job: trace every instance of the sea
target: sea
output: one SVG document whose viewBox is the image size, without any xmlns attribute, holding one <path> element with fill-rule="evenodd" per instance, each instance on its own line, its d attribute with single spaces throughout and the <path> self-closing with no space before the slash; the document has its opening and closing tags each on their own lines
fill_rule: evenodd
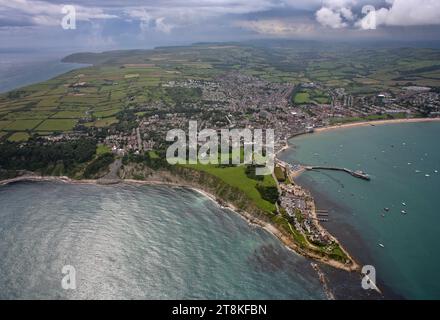
<svg viewBox="0 0 440 320">
<path fill-rule="evenodd" d="M 45 52 L 22 50 L 0 50 L 0 93 L 2 93 L 28 85 L 50 79 L 56 76 L 77 68 L 83 67 L 86 65 L 73 63 L 64 63 L 60 61 L 67 53 L 43 51 Z"/>
<path fill-rule="evenodd" d="M 290 140 L 291 148 L 281 155 L 282 159 L 293 164 L 332 166 L 363 171 L 370 175 L 371 181 L 360 180 L 342 172 L 326 171 L 317 171 L 307 172 L 300 177 L 297 182 L 311 191 L 315 198 L 318 208 L 329 211 L 329 222 L 324 224 L 362 265 L 373 266 L 379 287 L 387 288 L 395 294 L 405 299 L 440 299 L 440 274 L 438 270 L 440 263 L 440 196 L 440 150 L 438 142 L 440 135 L 440 121 L 429 123 L 403 123 L 339 129 L 295 137 Z"/>
<path fill-rule="evenodd" d="M 309 260 L 288 250 L 272 235 L 259 227 L 250 225 L 236 213 L 221 207 L 210 199 L 190 189 L 155 186 L 114 185 L 108 186 L 73 184 L 59 182 L 21 182 L 0 187 L 0 299 L 326 299 L 326 294 Z M 65 289 L 62 284 L 63 278 L 68 274 L 70 279 L 73 269 L 75 280 L 75 289 Z"/>
</svg>

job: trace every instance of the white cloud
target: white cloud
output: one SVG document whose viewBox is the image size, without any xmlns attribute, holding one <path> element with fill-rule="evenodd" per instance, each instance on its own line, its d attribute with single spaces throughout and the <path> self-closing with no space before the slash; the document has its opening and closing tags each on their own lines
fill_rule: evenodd
<svg viewBox="0 0 440 320">
<path fill-rule="evenodd" d="M 166 33 L 170 33 L 171 31 L 174 27 L 173 25 L 165 22 L 165 18 L 164 17 L 160 17 L 155 20 L 155 29 L 161 32 Z"/>
<path fill-rule="evenodd" d="M 139 21 L 139 25 L 142 32 L 146 33 L 153 30 L 158 31 L 164 33 L 170 33 L 176 26 L 166 21 L 168 19 L 165 17 L 153 17 L 153 15 L 144 8 L 137 8 L 135 9 L 130 9 L 125 11 L 125 14 L 131 18 Z"/>
<path fill-rule="evenodd" d="M 410 26 L 433 25 L 440 25 L 440 0 L 388 0 L 387 2 L 391 4 L 391 8 L 380 8 L 375 13 L 371 12 L 361 20 L 355 25 L 362 28 L 363 22 L 375 15 L 377 26 Z"/>
<path fill-rule="evenodd" d="M 348 27 L 350 22 L 356 18 L 352 11 L 352 6 L 356 5 L 359 2 L 356 0 L 323 0 L 321 9 L 316 12 L 316 19 L 322 26 L 337 29 Z"/>
<path fill-rule="evenodd" d="M 347 26 L 347 23 L 343 22 L 343 18 L 342 17 L 341 12 L 335 11 L 329 8 L 325 7 L 322 8 L 316 12 L 316 18 L 319 23 L 323 26 L 332 28 L 337 29 L 342 28 Z"/>
<path fill-rule="evenodd" d="M 393 0 L 373 1 L 357 0 L 323 0 L 321 9 L 316 12 L 316 16 L 317 20 L 321 25 L 332 28 L 341 28 L 350 26 L 354 26 L 362 29 L 372 25 L 368 22 L 375 20 L 377 26 L 410 26 L 433 25 L 440 25 L 440 0 Z M 360 10 L 365 5 L 370 4 L 376 5 L 376 10 L 361 17 L 353 13 L 353 8 Z"/>
<path fill-rule="evenodd" d="M 340 12 L 343 18 L 349 21 L 353 21 L 355 18 L 355 17 L 351 9 L 349 8 L 344 7 L 340 9 Z"/>
</svg>

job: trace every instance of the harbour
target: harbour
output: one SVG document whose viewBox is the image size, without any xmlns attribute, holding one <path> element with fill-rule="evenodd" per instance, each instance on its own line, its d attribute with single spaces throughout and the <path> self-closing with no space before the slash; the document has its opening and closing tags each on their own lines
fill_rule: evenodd
<svg viewBox="0 0 440 320">
<path fill-rule="evenodd" d="M 377 275 L 381 290 L 393 292 L 407 298 L 428 298 L 438 297 L 440 279 L 435 268 L 440 252 L 435 244 L 438 233 L 438 198 L 434 191 L 439 189 L 438 163 L 440 156 L 435 139 L 440 133 L 440 124 L 436 122 L 424 123 L 399 123 L 387 125 L 353 127 L 327 131 L 323 133 L 299 136 L 288 142 L 296 148 L 289 149 L 280 156 L 281 160 L 291 165 L 292 175 L 296 176 L 296 182 L 311 192 L 319 209 L 328 210 L 328 220 L 324 226 L 339 239 L 362 265 L 374 265 L 379 271 Z M 353 168 L 352 172 L 361 169 L 371 177 L 368 183 L 362 183 L 360 178 L 353 179 L 352 176 L 341 171 L 325 170 L 308 170 L 296 163 L 312 163 L 319 167 Z M 317 216 L 326 219 L 325 212 L 319 216 L 317 211 Z"/>
</svg>

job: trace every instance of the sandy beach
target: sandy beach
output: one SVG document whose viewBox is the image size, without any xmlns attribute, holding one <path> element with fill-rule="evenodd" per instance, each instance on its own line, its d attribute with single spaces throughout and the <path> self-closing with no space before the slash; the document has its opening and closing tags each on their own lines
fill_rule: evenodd
<svg viewBox="0 0 440 320">
<path fill-rule="evenodd" d="M 328 131 L 332 130 L 348 128 L 359 127 L 371 126 L 391 124 L 408 123 L 412 123 L 435 122 L 439 122 L 440 118 L 411 118 L 409 119 L 400 119 L 382 120 L 368 121 L 360 122 L 356 122 L 338 125 L 330 126 L 319 128 L 315 128 L 314 132 L 319 133 Z"/>
</svg>

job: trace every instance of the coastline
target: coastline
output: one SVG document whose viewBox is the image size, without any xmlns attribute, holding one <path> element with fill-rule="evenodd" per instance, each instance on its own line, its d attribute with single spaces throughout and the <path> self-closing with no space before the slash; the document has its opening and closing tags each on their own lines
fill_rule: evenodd
<svg viewBox="0 0 440 320">
<path fill-rule="evenodd" d="M 108 180 L 109 181 L 99 179 L 95 180 L 91 179 L 75 180 L 65 176 L 42 176 L 29 174 L 18 177 L 0 181 L 0 186 L 20 182 L 60 182 L 72 184 L 83 184 L 98 185 L 102 186 L 119 184 L 138 185 L 154 185 L 184 188 L 192 190 L 206 197 L 223 208 L 228 209 L 245 219 L 251 225 L 258 226 L 270 233 L 283 243 L 284 246 L 298 254 L 338 269 L 350 272 L 359 271 L 359 265 L 353 259 L 353 265 L 349 266 L 337 261 L 328 259 L 318 255 L 302 250 L 298 246 L 291 238 L 285 235 L 280 231 L 271 223 L 258 218 L 247 212 L 239 209 L 229 202 L 219 202 L 216 196 L 206 191 L 199 188 L 181 183 L 175 183 L 157 180 L 136 180 L 130 179 Z"/>
<path fill-rule="evenodd" d="M 440 118 L 409 118 L 407 119 L 398 119 L 380 120 L 366 121 L 349 123 L 336 125 L 328 126 L 323 127 L 314 129 L 314 133 L 319 133 L 339 129 L 351 128 L 360 127 L 380 125 L 394 124 L 407 123 L 418 123 L 435 122 L 439 122 Z"/>
<path fill-rule="evenodd" d="M 44 176 L 29 174 L 14 178 L 0 180 L 0 187 L 9 185 L 25 183 L 32 184 L 36 184 L 38 189 L 38 183 L 55 183 L 76 186 L 94 186 L 98 187 L 115 186 L 119 185 L 123 187 L 138 187 L 146 185 L 149 186 L 162 186 L 167 189 L 185 191 L 193 194 L 202 196 L 202 200 L 210 203 L 212 201 L 218 209 L 217 210 L 221 209 L 220 213 L 235 216 L 247 223 L 251 229 L 262 229 L 266 232 L 270 233 L 270 236 L 277 237 L 273 240 L 279 240 L 276 228 L 272 229 L 270 225 L 266 225 L 260 224 L 258 220 L 251 215 L 245 215 L 240 209 L 236 209 L 233 205 L 226 204 L 207 191 L 191 186 L 180 184 L 155 180 L 147 181 L 128 179 L 120 179 L 118 183 L 106 183 L 102 181 L 91 179 L 77 180 L 64 176 Z M 329 286 L 328 280 L 325 274 L 319 269 L 324 265 L 315 263 L 292 249 L 283 243 L 279 243 L 288 251 L 295 254 L 296 257 L 304 259 L 302 263 L 305 269 L 301 269 L 313 276 L 315 272 L 322 288 L 324 296 L 328 300 L 336 300 L 332 290 Z M 342 273 L 347 273 L 343 270 L 333 268 L 328 265 L 326 267 L 337 270 Z"/>
<path fill-rule="evenodd" d="M 348 266 L 340 262 L 328 259 L 301 249 L 292 239 L 281 232 L 276 226 L 271 223 L 258 218 L 247 212 L 239 209 L 229 202 L 219 199 L 214 195 L 204 190 L 185 183 L 176 183 L 159 180 L 109 179 L 85 179 L 77 180 L 64 176 L 42 176 L 31 174 L 26 174 L 15 178 L 0 180 L 0 186 L 18 182 L 61 182 L 73 184 L 88 184 L 104 186 L 117 184 L 146 185 L 158 185 L 190 189 L 206 197 L 221 207 L 230 210 L 243 218 L 251 225 L 260 227 L 270 233 L 283 243 L 284 246 L 295 253 L 340 270 L 351 272 L 360 272 L 360 266 L 350 253 L 341 246 L 341 248 L 353 262 L 352 266 Z M 402 123 L 407 123 L 440 122 L 440 118 L 413 118 L 409 119 L 397 119 L 370 121 L 358 122 L 318 128 L 312 133 L 319 133 L 338 129 Z M 276 153 L 276 158 L 283 152 L 293 147 L 289 143 L 290 137 L 284 146 Z M 335 240 L 339 243 L 341 242 L 323 226 L 318 222 L 317 224 L 319 228 L 324 230 Z M 293 177 L 295 184 L 303 171 L 298 171 Z M 309 188 L 304 188 L 309 192 Z M 316 203 L 315 199 L 312 200 Z"/>
<path fill-rule="evenodd" d="M 4 75 L 3 81 L 0 81 L 0 94 L 6 94 L 12 91 L 21 89 L 35 84 L 53 79 L 69 72 L 91 66 L 90 64 L 62 62 L 60 57 L 57 55 L 49 59 L 39 59 L 31 61 L 27 61 L 25 64 L 29 68 L 24 68 L 21 64 L 13 63 L 14 69 L 13 67 L 14 74 L 19 74 L 18 79 L 14 79 L 14 81 L 8 80 L 8 74 Z M 31 72 L 27 70 L 31 68 Z"/>
<path fill-rule="evenodd" d="M 313 188 L 313 180 L 303 176 L 297 180 L 298 185 L 310 191 L 318 207 L 325 208 L 329 211 L 332 216 L 338 216 L 326 223 L 325 228 L 328 232 L 337 238 L 347 251 L 353 254 L 356 261 L 362 265 L 367 265 L 371 264 L 372 259 L 370 251 L 365 250 L 366 244 L 356 229 L 339 218 L 339 217 L 350 213 L 349 209 L 342 203 L 335 202 L 325 194 Z M 352 279 L 355 289 L 349 287 L 344 289 L 350 291 L 349 296 L 360 297 L 368 299 L 404 299 L 404 297 L 400 295 L 387 285 L 381 277 L 377 276 L 376 282 L 377 286 L 380 290 L 380 293 L 375 290 L 373 295 L 369 291 L 357 290 L 363 276 L 359 272 L 359 278 Z M 346 273 L 342 273 L 335 269 L 325 268 L 326 274 L 333 288 L 338 286 L 341 281 L 348 282 L 352 276 Z"/>
<path fill-rule="evenodd" d="M 336 125 L 332 125 L 321 127 L 316 128 L 312 131 L 308 132 L 298 133 L 287 138 L 283 147 L 275 153 L 275 159 L 285 151 L 291 148 L 295 148 L 294 145 L 289 144 L 289 140 L 304 135 L 322 133 L 335 130 L 352 128 L 361 127 L 373 126 L 398 124 L 411 123 L 425 123 L 440 122 L 440 117 L 438 118 L 414 118 L 400 119 L 378 120 L 366 121 L 349 123 Z M 292 176 L 292 178 L 299 178 L 306 170 L 302 169 L 295 172 Z"/>
<path fill-rule="evenodd" d="M 355 258 L 359 260 L 360 263 L 365 263 L 370 260 L 368 257 L 369 253 L 365 252 L 361 249 L 362 245 L 359 241 L 363 241 L 354 233 L 355 229 L 349 229 L 349 232 L 345 232 L 341 231 L 341 226 L 337 222 L 333 222 L 323 228 L 331 234 L 337 236 L 338 241 L 341 240 L 341 244 L 348 246 L 347 251 L 355 253 Z M 413 118 L 409 119 L 396 119 L 358 122 L 344 124 L 317 128 L 309 134 L 318 133 L 324 133 L 328 131 L 361 127 L 372 127 L 386 125 L 412 123 L 427 123 L 440 122 L 440 118 Z M 315 204 L 325 207 L 333 208 L 333 210 L 340 210 L 344 207 L 344 203 L 333 203 L 327 198 L 325 194 L 320 193 L 313 189 L 312 183 L 302 178 L 303 171 L 299 171 L 292 177 L 294 182 L 312 194 Z M 403 299 L 404 297 L 395 292 L 392 288 L 385 284 L 382 279 L 378 279 L 378 286 L 381 290 L 383 295 L 386 299 Z M 284 151 L 291 148 L 291 150 L 296 148 L 294 141 L 290 142 L 290 140 L 299 135 L 295 135 L 287 140 L 286 146 L 281 150 Z M 326 202 L 326 206 L 322 204 Z"/>
</svg>

